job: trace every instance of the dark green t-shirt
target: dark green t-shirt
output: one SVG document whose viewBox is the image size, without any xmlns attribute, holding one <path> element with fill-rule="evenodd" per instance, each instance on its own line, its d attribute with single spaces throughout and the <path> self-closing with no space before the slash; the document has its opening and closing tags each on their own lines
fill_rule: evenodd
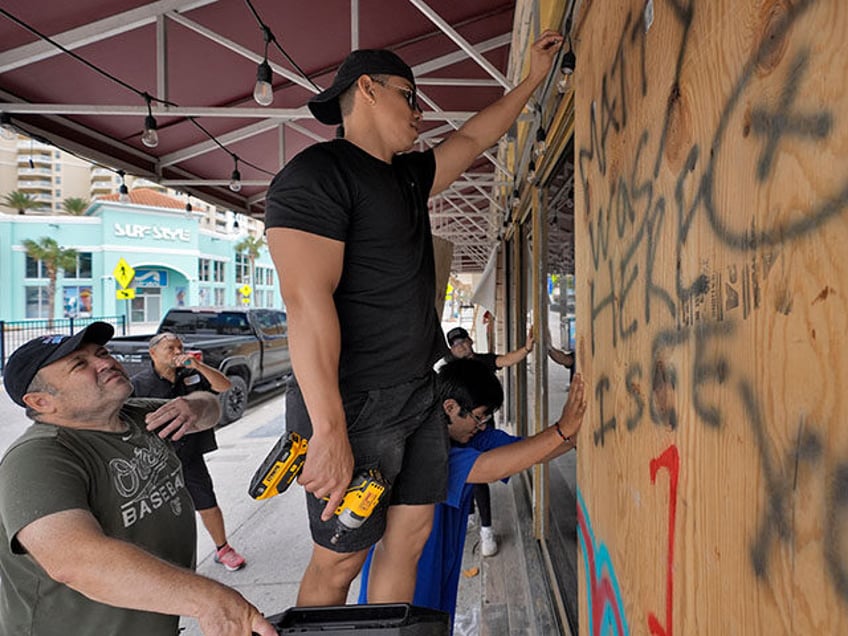
<svg viewBox="0 0 848 636">
<path fill-rule="evenodd" d="M 173 564 L 194 569 L 196 532 L 193 503 L 184 485 L 181 465 L 169 444 L 144 429 L 144 415 L 166 402 L 158 399 L 131 399 L 121 411 L 121 417 L 130 427 L 124 434 L 77 430 L 37 422 L 12 444 L 0 462 L 0 635 L 64 636 L 74 634 L 137 636 L 172 636 L 177 633 L 179 617 L 113 607 L 92 600 L 50 578 L 16 541 L 18 531 L 46 515 L 72 509 L 86 509 L 97 519 L 105 534 L 133 544 Z M 73 546 L 56 544 L 56 549 L 73 551 Z"/>
</svg>

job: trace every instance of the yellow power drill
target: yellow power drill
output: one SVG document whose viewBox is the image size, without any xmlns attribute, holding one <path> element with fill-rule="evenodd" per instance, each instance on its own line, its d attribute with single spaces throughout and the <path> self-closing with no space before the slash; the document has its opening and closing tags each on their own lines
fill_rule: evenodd
<svg viewBox="0 0 848 636">
<path fill-rule="evenodd" d="M 285 491 L 298 475 L 305 461 L 308 441 L 297 433 L 290 432 L 280 438 L 251 479 L 249 490 L 250 496 L 258 500 L 268 499 Z M 370 469 L 356 475 L 347 489 L 342 501 L 335 511 L 336 527 L 331 543 L 336 544 L 342 535 L 361 526 L 373 512 L 385 491 L 387 484 L 378 469 Z"/>
</svg>

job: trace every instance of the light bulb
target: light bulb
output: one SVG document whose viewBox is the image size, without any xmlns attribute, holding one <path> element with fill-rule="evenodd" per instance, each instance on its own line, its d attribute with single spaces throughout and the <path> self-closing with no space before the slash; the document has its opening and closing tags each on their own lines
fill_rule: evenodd
<svg viewBox="0 0 848 636">
<path fill-rule="evenodd" d="M 560 66 L 561 70 L 564 75 L 572 75 L 576 66 L 576 56 L 573 50 L 569 50 L 568 52 L 563 55 L 563 58 Z"/>
<path fill-rule="evenodd" d="M 511 206 L 513 209 L 517 209 L 520 205 L 520 194 L 518 189 L 513 190 L 513 197 L 511 201 Z"/>
<path fill-rule="evenodd" d="M 540 158 L 544 153 L 547 148 L 546 139 L 546 133 L 544 129 L 540 126 L 536 132 L 536 140 L 534 143 L 533 152 L 536 159 Z"/>
<path fill-rule="evenodd" d="M 157 128 L 157 123 L 155 119 L 152 115 L 148 115 L 145 117 L 144 132 L 141 137 L 141 140 L 144 145 L 150 148 L 155 148 L 159 143 Z"/>
<path fill-rule="evenodd" d="M 122 183 L 119 189 L 119 202 L 126 203 L 130 202 L 128 187 Z"/>
<path fill-rule="evenodd" d="M 229 189 L 234 192 L 239 192 L 242 186 L 240 173 L 238 169 L 234 169 L 231 175 L 231 179 L 229 185 Z"/>
<path fill-rule="evenodd" d="M 17 137 L 17 132 L 11 122 L 10 116 L 6 113 L 0 113 L 0 137 L 9 141 L 14 141 Z"/>
<path fill-rule="evenodd" d="M 271 105 L 274 99 L 273 87 L 271 83 L 272 75 L 272 71 L 266 59 L 259 65 L 257 71 L 257 80 L 254 88 L 253 95 L 254 100 L 261 106 L 267 106 Z"/>
<path fill-rule="evenodd" d="M 531 160 L 528 165 L 527 182 L 531 184 L 535 183 L 536 179 L 536 167 L 535 162 Z"/>
</svg>

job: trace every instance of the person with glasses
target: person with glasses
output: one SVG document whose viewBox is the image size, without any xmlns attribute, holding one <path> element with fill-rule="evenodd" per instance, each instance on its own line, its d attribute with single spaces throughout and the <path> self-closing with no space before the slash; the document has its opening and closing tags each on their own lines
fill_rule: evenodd
<svg viewBox="0 0 848 636">
<path fill-rule="evenodd" d="M 585 386 L 581 375 L 577 373 L 570 387 L 567 400 L 557 421 L 536 435 L 525 439 L 513 436 L 501 430 L 487 427 L 487 423 L 503 402 L 503 391 L 500 383 L 481 361 L 465 358 L 449 362 L 440 369 L 438 377 L 441 417 L 451 439 L 447 500 L 436 506 L 433 527 L 419 561 L 413 604 L 449 612 L 453 625 L 466 533 L 466 521 L 471 509 L 474 485 L 504 480 L 540 462 L 546 462 L 576 447 L 576 436 L 582 424 L 586 408 Z M 359 602 L 371 601 L 368 592 L 371 563 L 379 548 L 379 543 L 367 560 L 363 572 Z"/>
<path fill-rule="evenodd" d="M 448 438 L 438 416 L 433 365 L 445 352 L 444 338 L 435 306 L 435 266 L 427 199 L 448 188 L 477 158 L 507 132 L 550 69 L 563 37 L 546 30 L 530 49 L 529 73 L 521 83 L 470 119 L 434 149 L 410 153 L 423 124 L 414 72 L 397 54 L 386 50 L 355 50 L 343 61 L 330 87 L 310 99 L 307 107 L 320 123 L 338 127 L 336 139 L 310 146 L 298 154 L 275 176 L 266 196 L 266 234 L 287 309 L 293 377 L 286 395 L 286 428 L 309 438 L 309 452 L 297 481 L 305 488 L 313 543 L 312 555 L 301 582 L 297 602 L 300 606 L 341 605 L 372 544 L 382 542 L 372 570 L 372 602 L 406 602 L 412 598 L 418 557 L 429 533 L 435 503 L 443 500 L 446 493 Z M 376 510 L 361 527 L 334 542 L 334 512 L 355 473 L 377 467 L 390 485 Z"/>
<path fill-rule="evenodd" d="M 449 330 L 446 337 L 450 352 L 444 360 L 468 358 L 472 358 L 481 362 L 493 373 L 499 370 L 513 365 L 525 359 L 532 351 L 534 344 L 532 329 L 528 334 L 524 345 L 520 348 L 505 354 L 485 353 L 476 353 L 473 348 L 473 341 L 465 328 L 459 326 Z M 488 483 L 484 483 L 475 485 L 474 492 L 474 503 L 479 515 L 480 527 L 480 538 L 481 554 L 486 557 L 495 555 L 498 550 L 497 538 L 492 527 L 491 498 Z M 473 517 L 469 516 L 469 525 Z"/>
</svg>

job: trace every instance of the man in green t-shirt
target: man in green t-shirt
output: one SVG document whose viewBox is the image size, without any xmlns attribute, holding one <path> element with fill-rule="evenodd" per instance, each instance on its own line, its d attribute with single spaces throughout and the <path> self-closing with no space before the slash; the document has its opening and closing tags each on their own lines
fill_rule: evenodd
<svg viewBox="0 0 848 636">
<path fill-rule="evenodd" d="M 123 368 L 103 347 L 115 332 L 110 325 L 96 321 L 75 336 L 53 335 L 36 338 L 21 346 L 10 356 L 4 371 L 4 385 L 11 399 L 35 422 L 9 448 L 0 462 L 0 635 L 60 636 L 68 633 L 131 636 L 172 636 L 178 632 L 179 615 L 196 617 L 205 635 L 276 636 L 276 630 L 237 591 L 194 573 L 196 537 L 193 504 L 186 489 L 179 461 L 167 441 L 213 426 L 220 416 L 217 398 L 203 391 L 172 400 L 128 399 L 133 387 Z"/>
</svg>

